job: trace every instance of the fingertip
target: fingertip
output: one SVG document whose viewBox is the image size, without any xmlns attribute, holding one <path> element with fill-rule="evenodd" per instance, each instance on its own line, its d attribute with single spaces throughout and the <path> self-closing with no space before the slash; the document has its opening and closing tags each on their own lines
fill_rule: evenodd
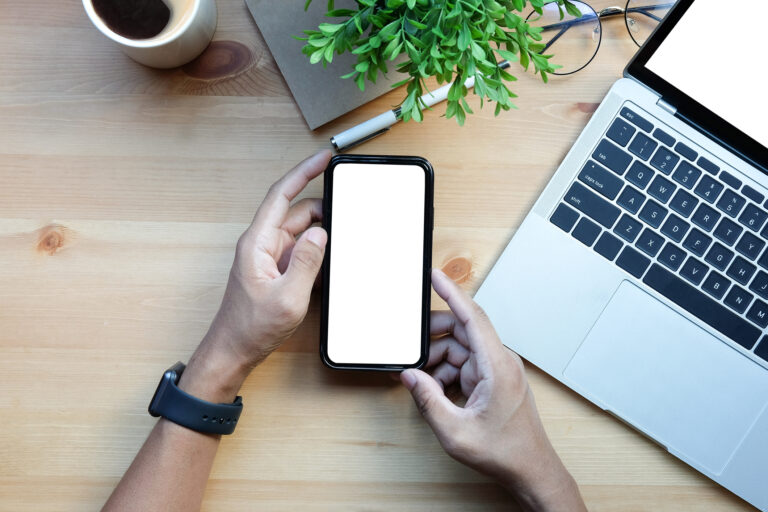
<svg viewBox="0 0 768 512">
<path fill-rule="evenodd" d="M 416 371 L 418 370 L 408 369 L 400 372 L 400 379 L 404 386 L 410 391 L 414 388 L 417 382 L 418 378 Z"/>
<path fill-rule="evenodd" d="M 310 242 L 324 250 L 327 243 L 327 232 L 321 227 L 316 226 L 308 229 L 303 236 Z"/>
</svg>

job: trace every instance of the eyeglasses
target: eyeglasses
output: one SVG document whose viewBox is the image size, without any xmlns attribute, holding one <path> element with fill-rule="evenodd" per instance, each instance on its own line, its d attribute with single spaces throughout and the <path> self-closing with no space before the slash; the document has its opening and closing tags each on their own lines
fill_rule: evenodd
<svg viewBox="0 0 768 512">
<path fill-rule="evenodd" d="M 602 38 L 602 19 L 620 16 L 624 17 L 626 27 L 633 41 L 640 47 L 645 42 L 670 9 L 675 5 L 675 1 L 663 0 L 656 2 L 652 0 L 628 0 L 624 8 L 618 7 L 608 7 L 597 12 L 589 5 L 583 2 L 570 1 L 582 15 L 575 16 L 567 12 L 554 2 L 545 4 L 541 13 L 531 12 L 525 20 L 532 26 L 540 27 L 544 48 L 541 53 L 554 53 L 552 63 L 562 66 L 552 74 L 559 75 L 567 75 L 575 73 L 586 67 L 594 58 L 599 49 Z"/>
</svg>

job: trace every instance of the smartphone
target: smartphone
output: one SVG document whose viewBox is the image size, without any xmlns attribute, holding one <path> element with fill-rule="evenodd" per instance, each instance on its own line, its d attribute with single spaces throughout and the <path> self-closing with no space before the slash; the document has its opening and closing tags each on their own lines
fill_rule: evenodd
<svg viewBox="0 0 768 512">
<path fill-rule="evenodd" d="M 428 161 L 420 157 L 341 155 L 332 158 L 324 176 L 323 225 L 328 234 L 323 270 L 323 295 L 320 344 L 321 357 L 326 366 L 336 369 L 374 370 L 393 371 L 424 366 L 428 356 L 430 301 L 430 279 L 433 219 L 433 169 Z"/>
</svg>

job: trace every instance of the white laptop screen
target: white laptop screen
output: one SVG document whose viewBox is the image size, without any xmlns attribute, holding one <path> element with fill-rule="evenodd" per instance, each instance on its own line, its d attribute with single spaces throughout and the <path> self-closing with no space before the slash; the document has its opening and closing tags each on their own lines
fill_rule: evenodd
<svg viewBox="0 0 768 512">
<path fill-rule="evenodd" d="M 760 0 L 743 0 L 727 5 L 719 0 L 695 0 L 649 59 L 645 67 L 762 145 L 768 147 L 768 123 L 766 119 L 768 108 L 765 98 L 765 80 L 767 73 L 762 59 L 767 47 L 765 15 L 765 2 Z"/>
</svg>

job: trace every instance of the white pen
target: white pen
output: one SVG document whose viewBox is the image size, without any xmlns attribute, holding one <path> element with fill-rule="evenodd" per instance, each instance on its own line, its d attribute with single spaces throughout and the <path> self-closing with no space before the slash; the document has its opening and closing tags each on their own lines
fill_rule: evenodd
<svg viewBox="0 0 768 512">
<path fill-rule="evenodd" d="M 400 107 L 390 110 L 351 128 L 331 137 L 330 142 L 337 151 L 342 151 L 367 141 L 389 130 L 391 126 L 397 123 L 400 119 Z M 431 92 L 425 94 L 421 97 L 422 103 L 429 107 L 445 100 L 452 84 L 449 83 Z M 463 84 L 470 90 L 474 85 L 476 77 L 472 76 L 467 79 Z M 511 65 L 505 60 L 498 63 L 499 68 L 504 69 Z"/>
</svg>

